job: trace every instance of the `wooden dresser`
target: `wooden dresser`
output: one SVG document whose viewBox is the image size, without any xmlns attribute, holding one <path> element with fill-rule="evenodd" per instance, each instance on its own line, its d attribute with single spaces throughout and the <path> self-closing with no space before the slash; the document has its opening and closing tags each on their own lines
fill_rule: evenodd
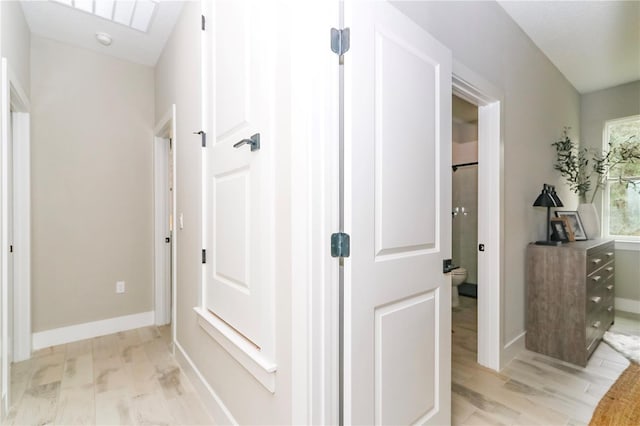
<svg viewBox="0 0 640 426">
<path fill-rule="evenodd" d="M 543 246 L 529 244 L 527 251 L 526 281 L 527 285 L 526 344 L 527 349 L 579 365 L 584 366 L 605 332 L 614 322 L 614 286 L 615 258 L 614 241 L 602 239 L 568 243 L 558 246 Z"/>
</svg>

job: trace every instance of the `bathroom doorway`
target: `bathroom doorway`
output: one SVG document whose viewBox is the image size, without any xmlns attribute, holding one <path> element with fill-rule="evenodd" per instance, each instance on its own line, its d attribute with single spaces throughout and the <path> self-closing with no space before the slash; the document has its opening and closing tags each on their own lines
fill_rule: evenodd
<svg viewBox="0 0 640 426">
<path fill-rule="evenodd" d="M 466 106 L 466 115 L 459 122 L 475 124 L 465 129 L 472 134 L 458 139 L 464 142 L 457 145 L 453 143 L 451 148 L 459 151 L 453 165 L 458 165 L 456 174 L 469 168 L 477 183 L 468 186 L 477 188 L 474 204 L 472 191 L 470 207 L 458 204 L 458 214 L 465 218 L 461 208 L 465 206 L 467 225 L 476 221 L 476 231 L 470 231 L 475 244 L 468 244 L 467 257 L 471 272 L 464 280 L 475 285 L 477 299 L 465 296 L 465 300 L 472 301 L 474 306 L 473 314 L 468 313 L 468 339 L 454 332 L 452 346 L 462 339 L 469 360 L 496 371 L 500 370 L 512 356 L 511 345 L 503 346 L 502 335 L 502 307 L 504 233 L 503 226 L 504 211 L 503 198 L 503 183 L 502 91 L 462 64 L 455 63 L 453 78 L 453 94 L 467 104 L 453 100 L 459 106 Z M 463 220 L 459 220 L 454 226 L 462 225 Z M 456 312 L 452 322 L 455 330 Z M 458 353 L 454 350 L 454 360 Z"/>
<path fill-rule="evenodd" d="M 478 222 L 478 107 L 453 94 L 452 99 L 452 229 L 452 254 L 453 264 L 460 267 L 453 275 L 463 282 L 457 286 L 458 294 L 463 297 L 477 298 L 478 275 L 477 270 Z"/>
<path fill-rule="evenodd" d="M 478 324 L 478 284 L 478 256 L 477 252 L 478 240 L 478 107 L 454 94 L 452 99 L 452 262 L 457 268 L 451 272 L 452 290 L 452 379 L 454 385 L 458 379 L 457 373 L 460 369 L 460 365 L 473 365 L 477 360 Z"/>
</svg>

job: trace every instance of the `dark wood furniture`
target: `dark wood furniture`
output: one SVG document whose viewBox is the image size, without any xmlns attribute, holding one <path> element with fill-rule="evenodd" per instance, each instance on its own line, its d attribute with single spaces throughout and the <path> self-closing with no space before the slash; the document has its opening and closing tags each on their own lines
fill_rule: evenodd
<svg viewBox="0 0 640 426">
<path fill-rule="evenodd" d="M 614 286 L 615 258 L 614 241 L 601 239 L 568 243 L 558 246 L 545 246 L 530 244 L 527 250 L 526 283 L 527 283 L 526 348 L 530 350 L 582 366 L 586 365 L 588 359 L 600 341 L 604 333 L 613 324 L 615 311 L 614 300 L 615 291 Z"/>
</svg>

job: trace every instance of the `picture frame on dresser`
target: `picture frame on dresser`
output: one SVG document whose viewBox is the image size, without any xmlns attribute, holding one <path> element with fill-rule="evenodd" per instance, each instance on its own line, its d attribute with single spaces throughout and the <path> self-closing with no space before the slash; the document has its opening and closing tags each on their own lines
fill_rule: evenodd
<svg viewBox="0 0 640 426">
<path fill-rule="evenodd" d="M 566 225 L 566 221 L 562 218 L 557 217 L 550 219 L 550 224 L 552 232 L 551 235 L 551 241 L 559 241 L 564 243 L 570 241 L 569 232 Z"/>
<path fill-rule="evenodd" d="M 586 241 L 588 238 L 585 231 L 580 217 L 578 211 L 555 211 L 556 217 L 562 217 L 566 218 L 568 223 L 571 228 L 575 238 L 575 241 Z"/>
</svg>

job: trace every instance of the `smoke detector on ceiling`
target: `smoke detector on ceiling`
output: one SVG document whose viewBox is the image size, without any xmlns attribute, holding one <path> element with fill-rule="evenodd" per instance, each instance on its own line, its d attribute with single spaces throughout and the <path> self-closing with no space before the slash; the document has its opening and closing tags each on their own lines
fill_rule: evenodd
<svg viewBox="0 0 640 426">
<path fill-rule="evenodd" d="M 103 32 L 99 32 L 94 35 L 99 43 L 105 46 L 110 46 L 112 43 L 112 37 L 108 34 Z"/>
</svg>

